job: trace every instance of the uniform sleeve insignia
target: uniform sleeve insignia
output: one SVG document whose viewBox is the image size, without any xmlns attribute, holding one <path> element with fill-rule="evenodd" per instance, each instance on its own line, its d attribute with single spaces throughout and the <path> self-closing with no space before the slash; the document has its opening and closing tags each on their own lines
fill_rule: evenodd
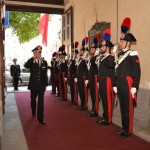
<svg viewBox="0 0 150 150">
<path fill-rule="evenodd" d="M 139 59 L 136 59 L 136 63 L 140 63 Z"/>
</svg>

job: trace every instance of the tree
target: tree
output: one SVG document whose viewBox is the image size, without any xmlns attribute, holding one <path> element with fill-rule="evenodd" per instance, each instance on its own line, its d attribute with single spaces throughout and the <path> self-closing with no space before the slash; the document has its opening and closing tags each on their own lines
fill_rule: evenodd
<svg viewBox="0 0 150 150">
<path fill-rule="evenodd" d="M 40 20 L 40 14 L 38 13 L 22 12 L 10 12 L 9 15 L 9 22 L 10 26 L 8 27 L 12 28 L 14 34 L 16 34 L 20 43 L 24 43 L 27 42 L 36 37 L 39 35 L 38 25 Z"/>
</svg>

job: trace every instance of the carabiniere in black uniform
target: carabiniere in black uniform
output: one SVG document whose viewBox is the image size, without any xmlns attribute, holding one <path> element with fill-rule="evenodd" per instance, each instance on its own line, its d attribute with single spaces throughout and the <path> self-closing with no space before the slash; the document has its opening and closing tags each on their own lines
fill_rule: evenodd
<svg viewBox="0 0 150 150">
<path fill-rule="evenodd" d="M 115 84 L 115 68 L 114 70 L 115 65 L 114 61 L 114 57 L 109 54 L 100 59 L 99 66 L 98 74 L 99 76 L 99 88 L 100 96 L 102 101 L 103 111 L 103 120 L 101 121 L 100 122 L 101 125 L 106 125 L 111 124 L 112 120 L 113 108 L 113 100 L 114 96 L 113 89 L 113 84 Z"/>
<path fill-rule="evenodd" d="M 68 70 L 67 61 L 64 59 L 62 59 L 62 60 L 59 67 L 60 79 L 61 84 L 61 88 L 62 96 L 59 100 L 63 100 L 61 101 L 66 100 L 67 100 L 67 81 L 65 81 L 65 78 L 67 78 Z"/>
<path fill-rule="evenodd" d="M 60 89 L 61 88 L 60 85 L 59 81 L 60 83 L 59 72 L 59 68 L 58 64 L 59 60 L 57 57 L 56 60 L 54 62 L 53 67 L 54 81 L 54 85 L 55 85 L 54 89 L 57 90 L 56 96 L 59 96 L 57 97 L 61 96 Z"/>
<path fill-rule="evenodd" d="M 132 134 L 133 126 L 133 121 L 134 105 L 136 105 L 136 96 L 133 100 L 130 92 L 131 88 L 131 87 L 135 87 L 138 91 L 139 86 L 140 76 L 141 73 L 140 68 L 139 59 L 136 51 L 132 51 L 128 49 L 124 52 L 120 53 L 119 56 L 119 58 L 121 54 L 121 57 L 125 56 L 129 52 L 128 56 L 117 66 L 116 71 L 117 83 L 116 81 L 117 86 L 119 99 L 121 110 L 122 122 L 123 130 L 125 130 L 128 134 Z"/>
<path fill-rule="evenodd" d="M 114 56 L 112 56 L 110 52 L 111 52 L 111 47 L 112 49 L 113 45 L 110 40 L 103 40 L 101 44 L 101 56 L 99 62 L 98 70 L 99 80 L 99 88 L 100 96 L 102 101 L 103 111 L 103 116 L 102 120 L 98 121 L 99 124 L 104 126 L 108 125 L 112 123 L 113 105 L 114 96 L 113 85 L 115 85 L 115 67 Z"/>
<path fill-rule="evenodd" d="M 76 72 L 77 66 L 76 68 L 76 63 L 75 59 L 71 58 L 68 63 L 68 82 L 70 86 L 71 96 L 71 104 L 75 104 L 75 100 L 74 102 L 75 98 L 75 94 L 74 83 L 74 79 L 76 76 Z"/>
<path fill-rule="evenodd" d="M 77 64 L 77 82 L 79 94 L 81 102 L 81 107 L 78 109 L 82 110 L 87 109 L 86 106 L 87 108 L 86 103 L 86 98 L 88 98 L 87 95 L 88 97 L 88 93 L 85 93 L 86 91 L 85 87 L 86 88 L 87 88 L 85 84 L 85 80 L 87 79 L 88 75 L 88 71 L 87 67 L 86 60 L 85 60 L 82 58 L 80 58 Z"/>
<path fill-rule="evenodd" d="M 98 115 L 99 101 L 99 94 L 97 85 L 98 81 L 98 68 L 96 62 L 96 60 L 97 56 L 92 56 L 94 57 L 91 57 L 89 61 L 90 61 L 89 66 L 88 76 L 89 86 L 90 94 L 92 102 L 92 109 L 91 113 L 87 114 L 92 117 L 93 117 Z"/>
<path fill-rule="evenodd" d="M 44 108 L 44 93 L 48 84 L 47 67 L 47 63 L 46 61 L 41 59 L 40 62 L 41 65 L 39 67 L 39 65 L 34 58 L 30 58 L 24 65 L 25 67 L 30 69 L 30 75 L 28 89 L 31 90 L 31 102 L 32 114 L 34 117 L 36 110 L 36 98 L 38 95 L 38 99 L 37 116 L 38 120 L 43 124 L 44 112 L 43 114 Z"/>
<path fill-rule="evenodd" d="M 138 55 L 138 52 L 134 50 L 132 50 L 126 47 L 127 48 L 122 49 L 122 52 L 118 54 L 118 58 L 120 59 L 116 62 L 116 77 L 117 79 L 116 84 L 117 86 L 119 99 L 121 112 L 122 124 L 122 130 L 117 132 L 116 133 L 120 135 L 122 137 L 127 137 L 132 134 L 133 130 L 133 123 L 134 107 L 136 107 L 137 103 L 137 92 L 139 88 L 140 77 L 141 75 L 140 63 Z M 131 33 L 127 33 L 123 39 L 120 39 L 129 42 L 135 42 L 136 40 L 134 36 Z M 136 89 L 136 91 L 134 95 L 132 93 L 132 88 Z"/>
</svg>

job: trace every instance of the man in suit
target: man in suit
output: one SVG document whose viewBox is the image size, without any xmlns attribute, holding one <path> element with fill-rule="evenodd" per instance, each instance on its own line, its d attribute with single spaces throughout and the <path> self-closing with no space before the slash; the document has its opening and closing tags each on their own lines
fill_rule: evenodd
<svg viewBox="0 0 150 150">
<path fill-rule="evenodd" d="M 31 102 L 32 116 L 34 117 L 36 114 L 36 97 L 38 96 L 37 116 L 39 123 L 44 125 L 46 122 L 44 120 L 44 94 L 46 87 L 48 84 L 47 67 L 47 62 L 43 59 L 41 58 L 42 48 L 41 46 L 37 46 L 36 48 L 32 50 L 33 54 L 33 57 L 28 60 L 24 65 L 25 67 L 30 69 L 30 77 L 29 82 L 28 89 L 31 90 Z"/>
<path fill-rule="evenodd" d="M 20 73 L 20 65 L 17 64 L 17 59 L 15 58 L 14 57 L 13 62 L 15 64 L 11 65 L 10 70 L 11 75 L 13 79 L 13 81 L 14 91 L 18 91 L 18 85 Z"/>
</svg>

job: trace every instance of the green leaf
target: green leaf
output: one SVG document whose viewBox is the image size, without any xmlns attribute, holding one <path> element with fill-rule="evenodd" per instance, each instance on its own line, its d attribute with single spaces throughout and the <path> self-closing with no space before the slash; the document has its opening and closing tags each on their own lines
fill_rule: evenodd
<svg viewBox="0 0 150 150">
<path fill-rule="evenodd" d="M 9 15 L 9 20 L 10 26 L 8 27 L 12 28 L 14 34 L 16 34 L 20 43 L 21 44 L 27 42 L 28 42 L 32 39 L 38 36 L 39 36 L 38 23 L 39 25 L 40 18 L 40 14 L 38 13 L 22 12 L 10 12 Z"/>
</svg>

